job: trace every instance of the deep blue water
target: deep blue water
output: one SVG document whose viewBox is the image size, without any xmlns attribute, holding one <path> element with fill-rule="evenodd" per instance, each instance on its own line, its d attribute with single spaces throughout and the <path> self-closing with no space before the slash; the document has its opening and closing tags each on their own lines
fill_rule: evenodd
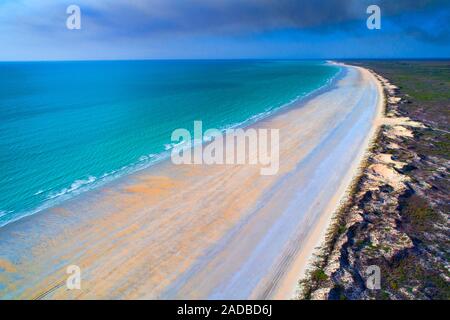
<svg viewBox="0 0 450 320">
<path fill-rule="evenodd" d="M 245 124 L 267 115 L 296 99 L 301 98 L 327 84 L 339 69 L 321 62 L 303 61 L 96 61 L 92 62 L 24 62 L 0 63 L 0 226 L 27 214 L 33 213 L 107 181 L 150 165 L 165 155 L 170 146 L 171 132 L 177 128 L 192 128 L 194 120 L 203 120 L 203 128 L 225 128 Z"/>
</svg>

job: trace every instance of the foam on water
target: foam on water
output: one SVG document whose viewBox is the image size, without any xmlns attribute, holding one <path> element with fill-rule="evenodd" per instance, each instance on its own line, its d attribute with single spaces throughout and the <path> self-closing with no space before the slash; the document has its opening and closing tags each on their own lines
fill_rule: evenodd
<svg viewBox="0 0 450 320">
<path fill-rule="evenodd" d="M 124 61 L 114 62 L 0 63 L 0 136 L 0 226 L 55 205 L 76 195 L 152 165 L 169 157 L 172 149 L 181 145 L 170 141 L 171 132 L 178 128 L 192 129 L 194 120 L 203 120 L 203 132 L 212 127 L 224 131 L 231 128 L 245 127 L 265 118 L 328 85 L 340 68 L 320 62 L 285 61 L 207 61 L 187 62 Z M 191 141 L 193 145 L 211 140 L 206 137 L 201 141 Z"/>
</svg>

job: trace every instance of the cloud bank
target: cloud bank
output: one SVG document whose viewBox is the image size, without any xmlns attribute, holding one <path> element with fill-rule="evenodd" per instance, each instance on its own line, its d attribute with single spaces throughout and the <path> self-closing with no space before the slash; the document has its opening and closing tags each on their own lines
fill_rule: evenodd
<svg viewBox="0 0 450 320">
<path fill-rule="evenodd" d="M 112 44 L 122 40 L 144 50 L 146 44 L 157 51 L 163 48 L 155 48 L 157 38 L 159 46 L 165 46 L 165 41 L 174 47 L 173 40 L 193 42 L 207 39 L 212 42 L 229 41 L 239 43 L 243 39 L 263 37 L 272 34 L 281 34 L 281 38 L 297 33 L 304 35 L 309 41 L 315 37 L 318 43 L 331 34 L 336 34 L 343 39 L 366 36 L 365 22 L 367 5 L 376 4 L 381 7 L 385 39 L 408 39 L 413 42 L 429 43 L 438 46 L 448 46 L 450 30 L 450 3 L 446 0 L 323 0 L 319 1 L 307 0 L 195 0 L 190 1 L 170 0 L 97 0 L 60 1 L 48 0 L 7 0 L 0 3 L 0 40 L 6 44 L 5 52 L 10 54 L 15 50 L 22 54 L 34 46 L 54 46 L 58 41 L 62 43 L 59 50 L 65 50 L 67 41 L 79 43 L 80 47 L 95 49 L 95 44 L 101 49 L 123 50 L 123 48 L 111 48 Z M 76 4 L 80 6 L 82 14 L 82 30 L 77 34 L 68 35 L 65 25 L 65 10 L 69 4 Z"/>
</svg>

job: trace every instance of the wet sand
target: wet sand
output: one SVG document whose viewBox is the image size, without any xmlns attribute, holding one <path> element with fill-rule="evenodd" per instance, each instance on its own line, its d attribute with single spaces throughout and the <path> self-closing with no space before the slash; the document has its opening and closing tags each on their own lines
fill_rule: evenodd
<svg viewBox="0 0 450 320">
<path fill-rule="evenodd" d="M 280 170 L 276 176 L 260 176 L 260 167 L 256 165 L 176 165 L 166 161 L 76 197 L 60 205 L 0 228 L 0 298 L 85 299 L 202 299 L 290 298 L 294 295 L 297 281 L 301 276 L 315 246 L 319 244 L 328 225 L 331 215 L 338 205 L 353 177 L 377 125 L 377 118 L 381 115 L 382 91 L 376 79 L 366 70 L 354 67 L 345 67 L 344 75 L 327 91 L 255 124 L 256 128 L 280 129 Z M 81 290 L 67 290 L 66 285 L 66 267 L 74 264 L 81 268 Z"/>
</svg>

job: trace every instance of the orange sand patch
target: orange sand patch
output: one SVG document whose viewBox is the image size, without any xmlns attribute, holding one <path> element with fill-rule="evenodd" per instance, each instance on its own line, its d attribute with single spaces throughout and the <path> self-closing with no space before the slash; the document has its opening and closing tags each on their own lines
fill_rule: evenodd
<svg viewBox="0 0 450 320">
<path fill-rule="evenodd" d="M 160 196 L 168 193 L 172 189 L 180 185 L 180 183 L 168 177 L 160 176 L 144 176 L 139 179 L 145 183 L 140 184 L 136 184 L 125 188 L 125 191 L 132 193 L 138 193 L 147 195 L 152 196 Z"/>
<path fill-rule="evenodd" d="M 125 188 L 126 191 L 128 192 L 137 193 L 141 193 L 152 196 L 160 196 L 164 191 L 163 189 L 155 188 L 150 187 L 146 185 L 140 184 L 141 185 L 136 185 Z"/>
<path fill-rule="evenodd" d="M 13 264 L 6 260 L 2 259 L 0 259 L 0 269 L 2 269 L 6 272 L 12 273 L 17 271 L 16 267 Z"/>
</svg>

